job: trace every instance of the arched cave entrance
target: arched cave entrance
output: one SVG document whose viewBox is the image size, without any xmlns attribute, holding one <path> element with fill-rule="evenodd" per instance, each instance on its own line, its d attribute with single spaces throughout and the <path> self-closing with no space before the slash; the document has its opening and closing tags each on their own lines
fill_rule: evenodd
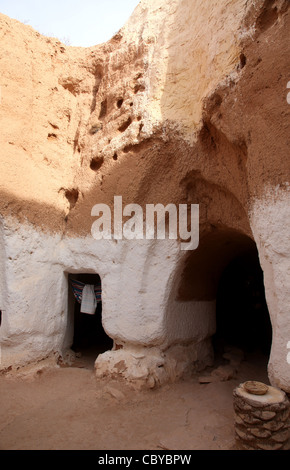
<svg viewBox="0 0 290 470">
<path fill-rule="evenodd" d="M 227 345 L 230 347 L 236 347 L 242 350 L 247 354 L 258 353 L 263 354 L 267 360 L 270 354 L 272 337 L 272 329 L 267 305 L 265 297 L 265 292 L 263 280 L 263 275 L 256 250 L 252 249 L 230 262 L 223 272 L 218 285 L 216 305 L 216 321 L 217 323 L 216 334 L 213 340 L 214 349 L 217 353 Z"/>
<path fill-rule="evenodd" d="M 102 324 L 102 299 L 97 304 L 95 314 L 82 313 L 81 303 L 77 299 L 74 292 L 73 283 L 75 281 L 81 285 L 101 286 L 101 277 L 97 274 L 84 273 L 78 274 L 69 274 L 68 278 L 69 286 L 69 317 L 72 324 L 73 334 L 72 333 L 73 340 L 71 348 L 76 354 L 77 359 L 75 364 L 81 367 L 93 367 L 95 361 L 98 355 L 103 353 L 108 350 L 112 349 L 113 345 L 113 341 L 106 333 Z"/>
<path fill-rule="evenodd" d="M 216 229 L 201 238 L 199 247 L 187 257 L 183 270 L 179 287 L 177 300 L 184 302 L 200 302 L 205 304 L 216 301 L 216 332 L 212 338 L 212 343 L 215 355 L 215 362 L 219 361 L 227 350 L 233 348 L 242 350 L 246 361 L 256 361 L 263 367 L 266 376 L 272 340 L 272 327 L 265 297 L 263 275 L 255 242 L 248 236 L 237 231 L 228 229 L 221 230 Z M 265 358 L 261 362 L 261 355 Z"/>
</svg>

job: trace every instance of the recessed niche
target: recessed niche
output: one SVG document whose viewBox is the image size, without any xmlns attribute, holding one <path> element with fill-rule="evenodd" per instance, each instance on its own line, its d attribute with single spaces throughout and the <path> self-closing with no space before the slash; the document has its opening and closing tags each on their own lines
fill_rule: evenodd
<svg viewBox="0 0 290 470">
<path fill-rule="evenodd" d="M 131 125 L 132 121 L 131 117 L 129 117 L 128 120 L 121 125 L 118 130 L 121 132 L 125 132 L 127 128 Z"/>
<path fill-rule="evenodd" d="M 122 106 L 124 102 L 124 100 L 123 99 L 119 99 L 117 102 L 117 107 L 120 109 Z"/>
<path fill-rule="evenodd" d="M 96 172 L 97 171 L 100 169 L 104 162 L 104 158 L 102 157 L 96 157 L 91 160 L 90 167 L 92 170 Z"/>
<path fill-rule="evenodd" d="M 100 119 L 106 118 L 105 117 L 107 113 L 107 99 L 105 99 L 101 104 L 101 108 L 99 116 L 99 120 Z"/>
<path fill-rule="evenodd" d="M 134 93 L 137 94 L 138 92 L 142 92 L 145 91 L 145 87 L 144 84 L 137 84 L 134 89 Z"/>
<path fill-rule="evenodd" d="M 90 134 L 93 135 L 97 134 L 98 132 L 102 130 L 103 126 L 102 123 L 97 123 L 91 127 L 90 130 Z"/>
<path fill-rule="evenodd" d="M 49 121 L 50 126 L 54 129 L 59 129 L 58 125 L 54 124 L 50 122 Z"/>
<path fill-rule="evenodd" d="M 74 188 L 75 189 L 64 189 L 60 190 L 63 191 L 65 196 L 68 201 L 70 205 L 70 210 L 72 210 L 76 205 L 79 198 L 79 190 Z"/>
<path fill-rule="evenodd" d="M 240 69 L 243 69 L 245 66 L 247 62 L 247 60 L 246 56 L 242 53 L 240 56 Z"/>
<path fill-rule="evenodd" d="M 56 134 L 54 133 L 49 133 L 47 138 L 49 139 L 47 140 L 56 140 L 58 138 Z"/>
</svg>

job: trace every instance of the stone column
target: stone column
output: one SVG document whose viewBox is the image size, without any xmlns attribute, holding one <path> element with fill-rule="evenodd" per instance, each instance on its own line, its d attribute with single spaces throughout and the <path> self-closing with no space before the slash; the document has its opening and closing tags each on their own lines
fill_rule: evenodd
<svg viewBox="0 0 290 470">
<path fill-rule="evenodd" d="M 246 450 L 284 450 L 289 449 L 289 412 L 290 408 L 289 401 L 285 393 L 280 389 L 256 382 L 246 382 L 235 389 L 233 394 L 234 398 L 235 424 L 236 441 L 239 449 Z"/>
</svg>

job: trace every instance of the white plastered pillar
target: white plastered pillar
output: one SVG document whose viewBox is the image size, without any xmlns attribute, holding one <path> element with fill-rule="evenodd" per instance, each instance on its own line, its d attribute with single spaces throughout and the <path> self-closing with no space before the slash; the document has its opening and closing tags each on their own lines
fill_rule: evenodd
<svg viewBox="0 0 290 470">
<path fill-rule="evenodd" d="M 290 391 L 290 360 L 289 362 L 290 340 L 290 192 L 289 186 L 283 189 L 278 187 L 269 191 L 262 199 L 255 201 L 252 207 L 250 219 L 253 232 L 257 245 L 261 264 L 264 274 L 264 281 L 266 297 L 269 312 L 272 325 L 272 345 L 268 369 L 269 378 L 273 386 L 279 387 L 289 393 Z"/>
</svg>

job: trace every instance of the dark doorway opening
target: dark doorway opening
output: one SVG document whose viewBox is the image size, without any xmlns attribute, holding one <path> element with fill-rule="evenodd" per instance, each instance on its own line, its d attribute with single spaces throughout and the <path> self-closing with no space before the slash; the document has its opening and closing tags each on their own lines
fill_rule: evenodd
<svg viewBox="0 0 290 470">
<path fill-rule="evenodd" d="M 87 314 L 81 312 L 81 305 L 74 297 L 70 281 L 75 280 L 84 284 L 95 285 L 101 285 L 101 280 L 99 274 L 91 274 L 84 273 L 80 274 L 69 274 L 69 294 L 71 298 L 71 303 L 73 310 L 73 343 L 71 348 L 76 354 L 79 363 L 84 366 L 93 367 L 95 361 L 98 355 L 103 353 L 108 350 L 112 349 L 113 345 L 113 341 L 106 333 L 102 324 L 102 302 L 97 303 L 96 311 L 94 315 Z"/>
<path fill-rule="evenodd" d="M 272 342 L 272 327 L 265 296 L 264 280 L 256 244 L 249 236 L 232 229 L 213 229 L 201 237 L 198 249 L 188 255 L 182 268 L 181 277 L 178 287 L 177 300 L 184 301 L 216 302 L 216 332 L 212 337 L 212 343 L 214 355 L 213 367 L 217 368 L 223 365 L 232 365 L 237 374 L 243 371 L 246 377 L 252 376 L 256 380 L 268 380 L 268 365 Z"/>
<path fill-rule="evenodd" d="M 224 270 L 221 276 L 218 287 L 217 296 L 216 314 L 217 328 L 213 343 L 216 353 L 218 353 L 227 346 L 239 348 L 249 355 L 257 353 L 265 357 L 265 361 L 268 362 L 272 340 L 272 328 L 265 296 L 263 273 L 259 261 L 257 250 L 255 249 L 235 258 Z"/>
</svg>

